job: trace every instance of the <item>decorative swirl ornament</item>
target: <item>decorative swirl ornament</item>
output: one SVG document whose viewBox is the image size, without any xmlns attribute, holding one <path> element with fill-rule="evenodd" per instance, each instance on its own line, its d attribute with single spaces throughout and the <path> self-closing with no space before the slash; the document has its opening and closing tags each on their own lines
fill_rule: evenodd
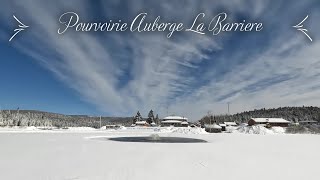
<svg viewBox="0 0 320 180">
<path fill-rule="evenodd" d="M 17 28 L 13 31 L 15 32 L 11 37 L 9 40 L 10 43 L 16 35 L 20 32 L 24 30 L 29 27 L 30 26 L 28 26 L 24 24 L 14 15 L 13 14 L 13 18 L 19 23 L 18 27 L 20 28 Z"/>
<path fill-rule="evenodd" d="M 308 30 L 303 27 L 305 26 L 301 23 L 303 23 L 307 20 L 309 16 L 307 15 L 301 22 L 294 26 L 293 27 L 297 29 L 297 30 L 303 32 L 301 33 L 305 33 L 303 34 L 308 37 L 311 42 L 313 41 L 311 37 L 307 34 Z"/>
</svg>

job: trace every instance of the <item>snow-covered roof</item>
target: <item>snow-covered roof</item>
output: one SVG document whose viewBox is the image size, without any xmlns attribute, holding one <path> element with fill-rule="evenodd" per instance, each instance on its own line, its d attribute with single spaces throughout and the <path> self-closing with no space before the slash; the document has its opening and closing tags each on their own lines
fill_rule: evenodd
<svg viewBox="0 0 320 180">
<path fill-rule="evenodd" d="M 222 127 L 216 124 L 207 124 L 206 123 L 205 128 L 218 129 L 222 129 Z"/>
<path fill-rule="evenodd" d="M 228 126 L 236 126 L 238 125 L 234 122 L 224 122 L 224 124 L 226 124 Z"/>
<path fill-rule="evenodd" d="M 282 118 L 250 118 L 256 122 L 263 123 L 290 123 L 290 121 L 288 121 Z"/>
<path fill-rule="evenodd" d="M 175 120 L 185 121 L 189 120 L 185 117 L 177 116 L 168 116 L 162 119 L 165 120 Z"/>
<path fill-rule="evenodd" d="M 147 124 L 147 122 L 145 121 L 138 121 L 134 124 L 139 124 L 139 125 L 143 124 Z"/>
<path fill-rule="evenodd" d="M 219 126 L 224 127 L 227 125 L 225 124 L 219 124 Z"/>
<path fill-rule="evenodd" d="M 161 121 L 161 123 L 182 123 L 182 121 L 178 120 L 164 120 L 166 121 Z"/>
<path fill-rule="evenodd" d="M 185 125 L 190 123 L 187 122 L 183 122 L 180 124 L 184 124 Z"/>
</svg>

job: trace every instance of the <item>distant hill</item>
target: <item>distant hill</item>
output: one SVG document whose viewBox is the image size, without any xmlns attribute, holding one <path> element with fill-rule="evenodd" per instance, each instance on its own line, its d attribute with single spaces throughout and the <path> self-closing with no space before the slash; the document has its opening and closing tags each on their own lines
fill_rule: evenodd
<svg viewBox="0 0 320 180">
<path fill-rule="evenodd" d="M 230 121 L 234 121 L 239 123 L 243 123 L 248 121 L 251 118 L 283 118 L 292 122 L 297 122 L 301 121 L 312 120 L 320 122 L 320 107 L 304 106 L 302 107 L 282 107 L 278 108 L 266 109 L 265 108 L 251 111 L 244 111 L 244 112 L 231 115 L 222 115 L 214 116 L 214 120 L 218 122 Z M 199 121 L 207 123 L 211 120 L 210 119 L 207 114 Z"/>
<path fill-rule="evenodd" d="M 83 115 L 65 115 L 56 113 L 46 112 L 34 110 L 0 110 L 0 126 L 44 126 L 67 127 L 89 127 L 100 128 L 100 117 L 91 116 Z M 132 117 L 101 117 L 101 126 L 112 124 L 118 124 L 122 125 L 127 126 L 132 124 Z"/>
</svg>

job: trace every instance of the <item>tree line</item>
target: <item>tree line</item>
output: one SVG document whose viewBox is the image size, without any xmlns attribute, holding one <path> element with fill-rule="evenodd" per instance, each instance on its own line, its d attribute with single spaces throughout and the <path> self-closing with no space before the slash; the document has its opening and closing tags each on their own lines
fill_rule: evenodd
<svg viewBox="0 0 320 180">
<path fill-rule="evenodd" d="M 307 106 L 304 106 L 300 107 L 283 107 L 266 109 L 264 108 L 260 109 L 256 109 L 252 111 L 244 111 L 244 112 L 231 115 L 225 114 L 227 115 L 214 115 L 213 118 L 214 121 L 219 123 L 226 122 L 234 121 L 238 123 L 248 123 L 246 122 L 252 118 L 282 118 L 292 122 L 309 121 L 316 121 L 320 122 L 320 109 L 319 107 Z M 200 122 L 205 123 L 209 123 L 210 121 L 210 115 L 209 114 L 204 116 L 203 117 L 200 121 Z"/>
<path fill-rule="evenodd" d="M 40 111 L 30 110 L 0 110 L 0 127 L 9 126 L 9 127 L 16 126 L 26 126 L 49 127 L 56 127 L 60 128 L 67 127 L 88 127 L 99 128 L 100 126 L 111 125 L 116 125 L 129 126 L 133 124 L 138 121 L 145 121 L 150 124 L 152 123 L 159 124 L 160 122 L 158 115 L 154 116 L 153 110 L 150 110 L 147 117 L 145 118 L 142 117 L 139 110 L 136 115 L 132 117 L 101 117 L 97 116 L 77 115 L 66 115 L 54 113 Z"/>
<path fill-rule="evenodd" d="M 28 110 L 0 110 L 0 126 L 33 126 L 56 127 L 87 127 L 100 128 L 100 117 L 95 116 L 79 115 L 65 115 L 61 114 L 38 111 Z M 320 122 L 320 108 L 311 106 L 305 106 L 301 107 L 285 107 L 266 109 L 265 108 L 257 110 L 249 111 L 244 111 L 244 112 L 231 115 L 213 115 L 213 121 L 219 123 L 223 122 L 234 121 L 238 123 L 245 123 L 251 118 L 267 117 L 272 118 L 283 118 L 292 122 L 309 121 L 316 121 Z M 132 117 L 101 117 L 101 126 L 110 125 L 118 125 L 129 126 L 134 123 L 138 121 L 147 121 L 150 125 L 151 123 L 160 124 L 160 120 L 157 113 L 154 117 L 154 111 L 150 110 L 147 117 L 143 118 L 139 110 L 136 115 Z M 210 123 L 210 115 L 206 115 L 201 118 L 200 122 L 205 123 Z"/>
<path fill-rule="evenodd" d="M 60 128 L 65 127 L 88 127 L 99 128 L 101 121 L 101 126 L 118 124 L 116 125 L 130 126 L 132 122 L 132 117 L 102 117 L 82 115 L 66 115 L 39 111 L 29 110 L 0 110 L 0 126 L 27 126 L 56 127 Z"/>
</svg>

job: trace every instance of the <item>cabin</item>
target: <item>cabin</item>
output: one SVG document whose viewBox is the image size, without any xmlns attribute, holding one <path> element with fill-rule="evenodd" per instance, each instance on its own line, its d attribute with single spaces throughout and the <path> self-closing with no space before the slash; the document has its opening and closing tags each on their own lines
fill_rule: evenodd
<svg viewBox="0 0 320 180">
<path fill-rule="evenodd" d="M 213 124 L 206 124 L 204 125 L 205 129 L 206 132 L 213 133 L 221 133 L 222 131 L 222 127 L 215 123 Z"/>
<path fill-rule="evenodd" d="M 170 116 L 163 118 L 163 120 L 161 122 L 161 126 L 164 127 L 172 126 L 177 127 L 188 127 L 189 123 L 188 124 L 188 119 L 184 117 L 178 116 Z"/>
<path fill-rule="evenodd" d="M 219 125 L 222 129 L 222 131 L 227 131 L 228 128 L 235 127 L 239 125 L 235 122 L 223 122 L 225 123 L 220 123 Z"/>
<path fill-rule="evenodd" d="M 248 125 L 251 126 L 256 125 L 260 125 L 271 126 L 288 127 L 291 122 L 286 120 L 282 118 L 252 118 L 248 121 Z"/>
<path fill-rule="evenodd" d="M 145 127 L 150 126 L 149 123 L 148 123 L 145 121 L 137 121 L 135 124 L 135 126 L 139 126 L 142 127 L 140 126 Z"/>
<path fill-rule="evenodd" d="M 219 124 L 219 125 L 222 129 L 220 130 L 225 131 L 226 131 L 226 124 L 222 123 Z"/>
<path fill-rule="evenodd" d="M 239 125 L 237 123 L 233 121 L 234 122 L 225 122 L 223 123 L 227 126 L 233 126 L 234 127 Z"/>
</svg>

